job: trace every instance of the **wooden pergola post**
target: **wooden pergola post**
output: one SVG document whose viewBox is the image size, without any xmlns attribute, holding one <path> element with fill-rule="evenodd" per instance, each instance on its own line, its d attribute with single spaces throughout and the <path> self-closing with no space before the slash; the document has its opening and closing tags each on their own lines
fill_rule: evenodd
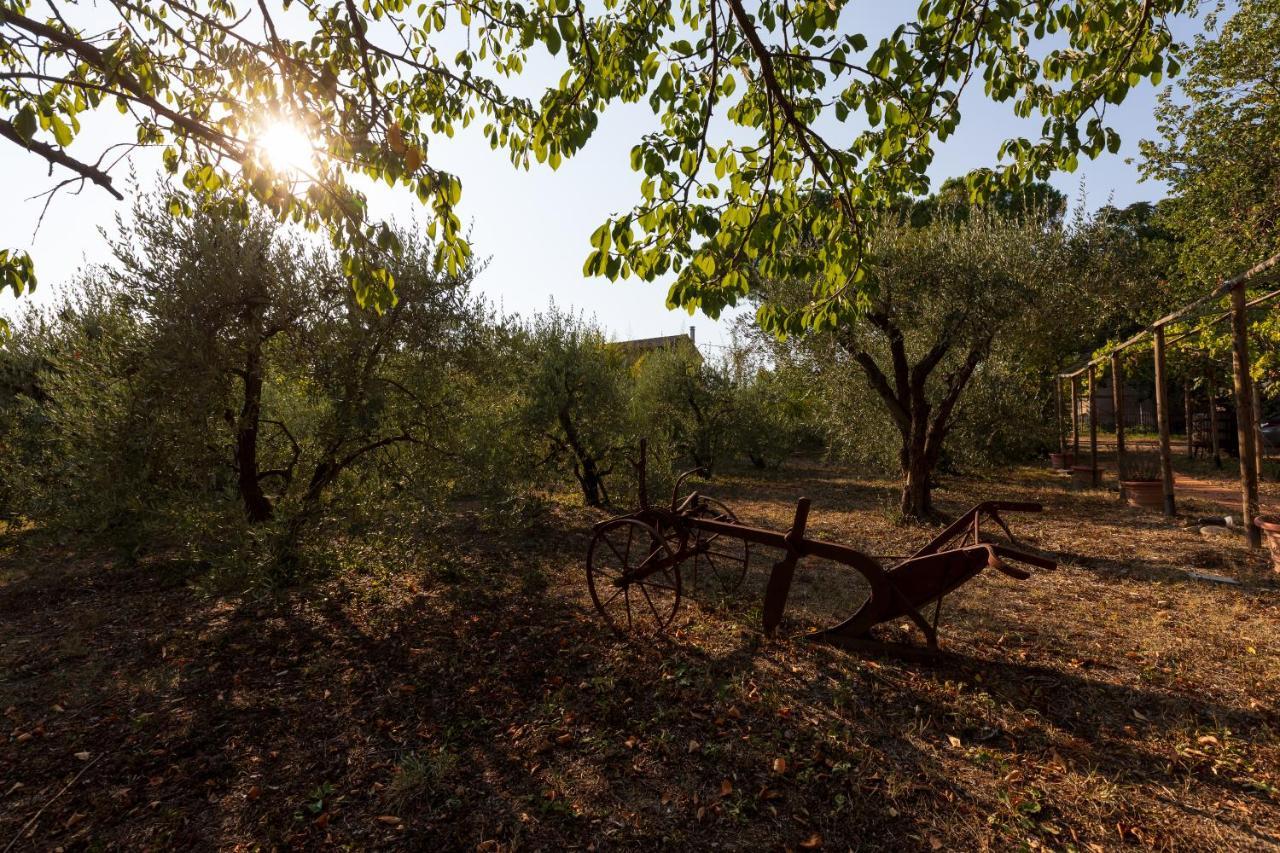
<svg viewBox="0 0 1280 853">
<path fill-rule="evenodd" d="M 1112 392 L 1116 443 L 1116 450 L 1117 472 L 1123 472 L 1125 461 L 1125 437 L 1124 432 L 1125 424 L 1123 378 L 1121 369 L 1119 352 L 1112 352 L 1111 359 Z M 1123 501 L 1123 494 L 1121 490 L 1121 500 Z"/>
<path fill-rule="evenodd" d="M 1208 396 L 1209 410 L 1208 414 L 1211 450 L 1215 466 L 1221 468 L 1219 429 L 1217 406 L 1218 389 L 1216 371 L 1211 366 L 1207 373 L 1206 380 Z"/>
<path fill-rule="evenodd" d="M 1164 512 L 1167 517 L 1175 515 L 1174 484 L 1170 443 L 1169 410 L 1165 353 L 1165 336 L 1163 324 L 1154 327 L 1154 343 L 1155 381 L 1157 418 L 1159 437 L 1159 452 L 1163 486 Z"/>
<path fill-rule="evenodd" d="M 1258 482 L 1264 482 L 1264 464 L 1267 445 L 1262 432 L 1262 408 L 1258 383 L 1253 381 L 1250 376 L 1250 382 L 1252 398 L 1255 430 L 1256 454 L 1256 466 Z"/>
<path fill-rule="evenodd" d="M 1090 362 L 1087 375 L 1089 402 L 1090 454 L 1091 468 L 1091 477 L 1092 487 L 1097 488 L 1100 484 L 1100 479 L 1098 465 L 1098 421 L 1096 389 L 1096 370 L 1094 365 Z"/>
<path fill-rule="evenodd" d="M 1192 425 L 1193 417 L 1193 408 L 1191 383 L 1189 379 L 1185 379 L 1183 384 L 1184 390 L 1184 400 L 1185 444 L 1186 454 L 1188 459 L 1194 459 L 1194 442 Z"/>
<path fill-rule="evenodd" d="M 1062 386 L 1063 379 L 1059 376 L 1055 380 L 1056 416 L 1055 431 L 1057 436 L 1059 448 L 1059 452 L 1065 454 L 1066 450 L 1066 441 L 1064 425 L 1063 399 Z"/>
<path fill-rule="evenodd" d="M 1258 511 L 1258 495 L 1256 431 L 1247 337 L 1247 314 L 1244 282 L 1239 282 L 1231 288 L 1234 387 L 1237 416 L 1242 497 L 1242 520 L 1250 548 L 1260 547 L 1260 530 L 1253 524 Z"/>
<path fill-rule="evenodd" d="M 1072 404 L 1071 415 L 1072 443 L 1072 465 L 1079 464 L 1080 444 L 1079 416 L 1079 398 L 1077 377 L 1073 375 L 1070 379 Z"/>
</svg>

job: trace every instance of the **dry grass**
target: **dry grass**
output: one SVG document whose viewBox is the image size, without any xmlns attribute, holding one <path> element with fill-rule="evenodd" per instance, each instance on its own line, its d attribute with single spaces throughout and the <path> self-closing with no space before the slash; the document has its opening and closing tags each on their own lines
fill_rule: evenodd
<svg viewBox="0 0 1280 853">
<path fill-rule="evenodd" d="M 76 753 L 104 754 L 21 838 L 19 846 L 184 847 L 318 846 L 560 849 L 582 847 L 925 848 L 1264 848 L 1280 846 L 1279 585 L 1260 557 L 1119 506 L 1106 492 L 1071 493 L 1048 471 L 1023 469 L 980 480 L 947 481 L 937 498 L 954 513 L 984 497 L 1042 500 L 1046 514 L 1012 519 L 1016 534 L 1060 559 L 1061 569 L 1020 582 L 986 572 L 947 599 L 943 612 L 944 654 L 929 660 L 858 656 L 802 641 L 764 642 L 756 628 L 767 555 L 759 554 L 742 593 L 714 607 L 687 602 L 670 641 L 621 643 L 607 634 L 589 607 L 581 566 L 593 514 L 557 505 L 499 532 L 464 517 L 452 527 L 453 545 L 435 535 L 353 546 L 339 578 L 274 602 L 196 595 L 188 580 L 61 552 L 13 550 L 0 572 L 0 699 L 11 728 L 0 762 L 0 844 L 6 843 L 83 766 Z M 800 493 L 814 500 L 809 531 L 884 555 L 904 553 L 931 537 L 931 530 L 894 524 L 890 484 L 816 466 L 795 466 L 776 473 L 725 475 L 708 490 L 728 499 L 745 521 L 784 529 Z M 813 564 L 798 574 L 786 630 L 828 623 L 855 604 L 858 580 L 839 568 Z M 1236 577 L 1239 587 L 1190 580 L 1188 567 Z M 918 643 L 909 631 L 892 624 L 882 634 Z"/>
</svg>

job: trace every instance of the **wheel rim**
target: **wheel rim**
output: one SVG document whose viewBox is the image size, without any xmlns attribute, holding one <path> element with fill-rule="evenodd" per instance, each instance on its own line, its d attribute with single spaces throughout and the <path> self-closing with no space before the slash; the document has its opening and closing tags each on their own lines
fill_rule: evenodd
<svg viewBox="0 0 1280 853">
<path fill-rule="evenodd" d="M 700 546 L 694 564 L 695 583 L 699 583 L 704 569 L 711 576 L 713 589 L 722 594 L 730 594 L 738 590 L 746 575 L 750 558 L 750 544 L 744 540 L 698 530 L 696 544 Z M 734 523 L 738 523 L 738 518 L 728 506 L 713 498 L 702 498 L 694 513 L 697 518 Z"/>
<path fill-rule="evenodd" d="M 597 530 L 589 548 L 587 562 L 588 587 L 595 607 L 613 630 L 621 635 L 662 633 L 667 629 L 679 608 L 681 593 L 679 564 L 673 565 L 641 579 L 624 581 L 624 575 L 657 560 L 671 559 L 673 552 L 664 537 L 653 527 L 637 519 L 625 518 L 610 522 Z"/>
</svg>

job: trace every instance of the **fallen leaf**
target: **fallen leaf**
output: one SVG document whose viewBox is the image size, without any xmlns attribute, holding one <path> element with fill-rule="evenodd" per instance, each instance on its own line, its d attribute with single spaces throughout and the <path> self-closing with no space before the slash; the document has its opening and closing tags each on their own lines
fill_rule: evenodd
<svg viewBox="0 0 1280 853">
<path fill-rule="evenodd" d="M 81 761 L 87 761 L 91 757 L 91 753 L 87 751 L 82 751 L 73 754 L 75 758 Z"/>
<path fill-rule="evenodd" d="M 1203 745 L 1219 745 L 1218 739 L 1212 735 L 1205 735 L 1197 738 L 1197 743 Z"/>
<path fill-rule="evenodd" d="M 822 845 L 823 841 L 822 837 L 819 833 L 814 833 L 807 839 L 800 843 L 800 847 L 806 849 L 817 849 Z"/>
<path fill-rule="evenodd" d="M 721 781 L 720 792 L 720 796 L 725 797 L 729 796 L 733 790 L 733 785 L 730 779 L 725 779 Z"/>
<path fill-rule="evenodd" d="M 387 824 L 399 824 L 401 821 L 399 817 L 390 815 L 382 815 L 377 818 L 378 821 Z"/>
<path fill-rule="evenodd" d="M 947 737 L 948 741 L 953 748 L 961 748 L 962 744 L 961 740 L 957 737 L 953 735 L 948 735 Z"/>
<path fill-rule="evenodd" d="M 557 744 L 564 746 L 573 742 L 573 735 L 568 732 L 557 737 L 556 740 Z"/>
</svg>

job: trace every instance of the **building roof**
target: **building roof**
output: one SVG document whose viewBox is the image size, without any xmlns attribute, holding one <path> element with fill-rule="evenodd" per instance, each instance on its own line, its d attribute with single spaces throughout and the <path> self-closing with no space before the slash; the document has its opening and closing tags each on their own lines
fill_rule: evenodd
<svg viewBox="0 0 1280 853">
<path fill-rule="evenodd" d="M 638 355 L 657 350 L 685 346 L 693 347 L 696 352 L 694 327 L 690 327 L 688 334 L 681 334 L 623 341 L 619 341 L 613 344 L 633 354 Z"/>
</svg>

